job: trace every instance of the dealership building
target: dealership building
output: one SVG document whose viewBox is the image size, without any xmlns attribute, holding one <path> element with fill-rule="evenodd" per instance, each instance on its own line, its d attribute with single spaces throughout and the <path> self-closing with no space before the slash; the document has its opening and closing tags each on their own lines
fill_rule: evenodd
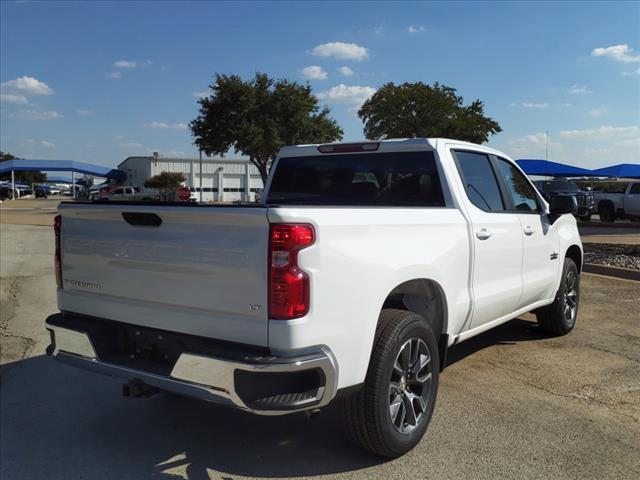
<svg viewBox="0 0 640 480">
<path fill-rule="evenodd" d="M 202 160 L 185 158 L 169 158 L 156 155 L 152 156 L 137 156 L 129 157 L 117 166 L 127 177 L 121 184 L 144 188 L 144 182 L 149 178 L 164 172 L 182 173 L 186 179 L 185 185 L 200 199 L 200 192 L 202 187 L 202 202 L 213 202 L 254 201 L 256 193 L 262 190 L 263 184 L 257 168 L 248 160 L 236 159 L 219 159 L 203 158 Z"/>
</svg>

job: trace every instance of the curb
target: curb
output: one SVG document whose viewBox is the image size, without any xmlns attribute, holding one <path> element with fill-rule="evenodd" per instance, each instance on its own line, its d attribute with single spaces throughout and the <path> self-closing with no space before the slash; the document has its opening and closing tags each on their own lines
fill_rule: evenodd
<svg viewBox="0 0 640 480">
<path fill-rule="evenodd" d="M 619 267 L 615 267 L 589 263 L 585 263 L 583 267 L 583 272 L 607 276 L 629 280 L 632 280 L 640 282 L 640 270 L 636 270 Z"/>
</svg>

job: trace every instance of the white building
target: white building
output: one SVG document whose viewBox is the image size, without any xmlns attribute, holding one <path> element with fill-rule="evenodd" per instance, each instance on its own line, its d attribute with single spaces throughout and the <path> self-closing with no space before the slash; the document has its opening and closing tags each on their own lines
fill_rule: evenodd
<svg viewBox="0 0 640 480">
<path fill-rule="evenodd" d="M 200 170 L 200 160 L 184 158 L 167 158 L 159 156 L 135 156 L 128 158 L 118 165 L 118 169 L 126 174 L 125 184 L 142 188 L 147 179 L 164 171 L 169 172 L 181 173 L 187 178 L 185 183 L 195 194 L 196 198 L 200 200 L 200 188 L 202 184 L 202 202 L 221 201 L 227 202 L 238 201 L 254 201 L 256 193 L 264 187 L 257 168 L 247 160 L 231 159 L 233 160 L 202 158 L 202 174 Z"/>
</svg>

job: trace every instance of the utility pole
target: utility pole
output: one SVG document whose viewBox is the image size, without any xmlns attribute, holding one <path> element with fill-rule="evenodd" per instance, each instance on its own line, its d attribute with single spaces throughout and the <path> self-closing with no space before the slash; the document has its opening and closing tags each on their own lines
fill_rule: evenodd
<svg viewBox="0 0 640 480">
<path fill-rule="evenodd" d="M 202 155 L 202 151 L 203 150 L 199 149 L 199 182 L 200 196 L 199 194 L 200 199 L 200 203 L 203 203 L 203 178 L 202 180 L 203 172 Z"/>
</svg>

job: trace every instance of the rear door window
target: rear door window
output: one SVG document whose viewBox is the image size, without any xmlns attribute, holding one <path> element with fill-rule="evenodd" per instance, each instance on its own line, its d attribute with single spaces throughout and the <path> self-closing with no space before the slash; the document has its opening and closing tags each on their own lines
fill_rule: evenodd
<svg viewBox="0 0 640 480">
<path fill-rule="evenodd" d="M 478 208 L 485 211 L 504 211 L 505 207 L 503 201 L 496 176 L 488 156 L 482 153 L 465 151 L 454 151 L 460 174 L 469 200 Z"/>
<path fill-rule="evenodd" d="M 536 213 L 541 210 L 538 202 L 538 198 L 533 187 L 524 175 L 514 166 L 505 159 L 498 158 L 498 164 L 502 173 L 507 191 L 512 203 L 512 208 L 519 212 L 528 213 Z"/>
<path fill-rule="evenodd" d="M 382 206 L 401 206 L 444 207 L 445 203 L 434 153 L 430 151 L 416 152 L 337 154 L 328 154 L 299 157 L 284 157 L 279 159 L 269 192 L 267 203 L 286 205 Z"/>
</svg>

